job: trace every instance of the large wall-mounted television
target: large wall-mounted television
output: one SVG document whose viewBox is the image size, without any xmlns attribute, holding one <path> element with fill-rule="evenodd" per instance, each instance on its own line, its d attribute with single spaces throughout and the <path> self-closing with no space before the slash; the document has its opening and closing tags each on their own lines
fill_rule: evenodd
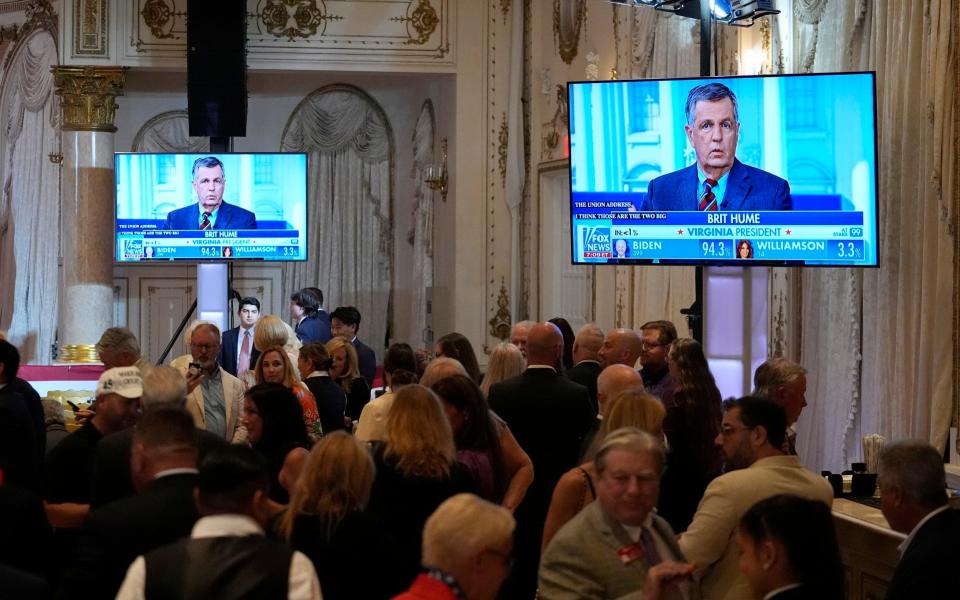
<svg viewBox="0 0 960 600">
<path fill-rule="evenodd" d="M 116 190 L 115 257 L 120 262 L 210 261 L 303 261 L 307 259 L 307 155 L 303 153 L 116 153 L 115 158 Z"/>
<path fill-rule="evenodd" d="M 855 73 L 650 80 L 572 82 L 568 84 L 572 255 L 575 264 L 594 264 L 878 266 L 878 229 L 875 73 Z"/>
</svg>

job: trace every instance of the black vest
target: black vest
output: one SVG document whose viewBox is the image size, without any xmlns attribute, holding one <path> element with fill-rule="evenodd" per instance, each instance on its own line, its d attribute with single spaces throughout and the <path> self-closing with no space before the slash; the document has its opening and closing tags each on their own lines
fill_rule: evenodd
<svg viewBox="0 0 960 600">
<path fill-rule="evenodd" d="M 257 535 L 250 536 L 185 539 L 150 552 L 145 557 L 146 567 L 145 600 L 183 600 L 280 599 L 288 597 L 289 574 L 293 551 L 287 546 Z"/>
</svg>

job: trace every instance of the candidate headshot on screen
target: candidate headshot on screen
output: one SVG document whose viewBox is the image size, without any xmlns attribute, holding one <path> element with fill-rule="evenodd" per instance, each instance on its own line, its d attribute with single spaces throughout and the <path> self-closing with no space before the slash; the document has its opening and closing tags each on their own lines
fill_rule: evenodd
<svg viewBox="0 0 960 600">
<path fill-rule="evenodd" d="M 754 253 L 753 249 L 752 244 L 749 240 L 743 239 L 738 242 L 737 247 L 737 259 L 749 259 L 754 257 Z"/>
<path fill-rule="evenodd" d="M 629 249 L 627 241 L 624 238 L 615 240 L 613 249 L 614 251 L 614 258 L 629 258 Z"/>
<path fill-rule="evenodd" d="M 686 124 L 684 128 L 688 139 L 696 154 L 696 164 L 655 178 L 649 184 L 647 195 L 641 204 L 640 210 L 654 211 L 779 210 L 790 210 L 792 206 L 789 184 L 783 179 L 760 169 L 743 164 L 736 157 L 740 127 L 737 98 L 729 88 L 721 83 L 714 82 L 697 86 L 690 90 L 685 106 Z"/>
<path fill-rule="evenodd" d="M 223 163 L 214 156 L 200 157 L 194 162 L 192 170 L 192 185 L 197 197 L 197 203 L 169 212 L 163 229 L 171 230 L 242 229 L 257 229 L 256 217 L 253 212 L 228 203 L 223 200 L 226 181 Z"/>
</svg>

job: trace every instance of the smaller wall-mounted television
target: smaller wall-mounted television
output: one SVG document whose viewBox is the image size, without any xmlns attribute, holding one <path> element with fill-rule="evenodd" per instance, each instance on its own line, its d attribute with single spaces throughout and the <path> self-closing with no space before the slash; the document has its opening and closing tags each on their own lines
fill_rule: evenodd
<svg viewBox="0 0 960 600">
<path fill-rule="evenodd" d="M 574 264 L 753 265 L 847 266 L 874 267 L 878 265 L 878 228 L 875 73 L 854 73 L 655 80 L 572 82 L 568 84 L 572 250 Z"/>
<path fill-rule="evenodd" d="M 306 261 L 307 255 L 307 155 L 303 153 L 214 153 L 194 154 L 162 153 L 116 153 L 115 158 L 116 190 L 115 257 L 118 262 L 213 261 Z"/>
</svg>

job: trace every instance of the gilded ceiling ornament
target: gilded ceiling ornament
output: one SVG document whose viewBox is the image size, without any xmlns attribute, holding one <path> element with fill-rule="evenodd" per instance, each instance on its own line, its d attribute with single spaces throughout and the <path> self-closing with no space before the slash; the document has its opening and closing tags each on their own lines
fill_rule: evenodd
<svg viewBox="0 0 960 600">
<path fill-rule="evenodd" d="M 79 4 L 82 10 L 74 13 L 74 27 L 73 55 L 78 56 L 106 56 L 108 52 L 109 3 L 105 0 L 81 0 Z"/>
<path fill-rule="evenodd" d="M 186 14 L 175 11 L 175 6 L 167 0 L 146 0 L 140 13 L 144 23 L 150 30 L 155 39 L 169 39 L 175 37 L 171 30 L 176 16 L 183 16 Z"/>
<path fill-rule="evenodd" d="M 409 17 L 394 17 L 389 20 L 407 23 L 416 32 L 416 36 L 409 32 L 410 38 L 404 43 L 411 44 L 421 45 L 425 44 L 436 30 L 439 23 L 439 17 L 435 8 L 431 5 L 429 0 L 417 0 L 417 5 Z M 413 0 L 409 3 L 413 5 Z"/>
<path fill-rule="evenodd" d="M 296 38 L 310 38 L 318 34 L 323 35 L 326 22 L 343 20 L 342 16 L 328 14 L 323 0 L 319 0 L 319 6 L 316 0 L 267 0 L 259 16 L 267 31 L 275 37 L 287 37 L 291 42 Z"/>
<path fill-rule="evenodd" d="M 126 67 L 99 67 L 58 65 L 53 68 L 55 92 L 61 99 L 60 104 L 63 118 L 62 131 L 95 131 L 116 132 L 114 121 L 117 105 L 114 100 L 118 96 L 123 95 Z"/>
<path fill-rule="evenodd" d="M 512 320 L 509 308 L 509 297 L 505 286 L 505 282 L 502 278 L 501 288 L 497 300 L 498 309 L 494 316 L 489 321 L 491 328 L 489 332 L 491 336 L 506 341 L 510 336 L 511 324 Z"/>
<path fill-rule="evenodd" d="M 577 56 L 578 46 L 581 30 L 586 19 L 586 0 L 554 0 L 553 21 L 554 36 L 558 44 L 558 51 L 563 61 L 567 64 L 571 64 L 573 58 Z"/>
</svg>

